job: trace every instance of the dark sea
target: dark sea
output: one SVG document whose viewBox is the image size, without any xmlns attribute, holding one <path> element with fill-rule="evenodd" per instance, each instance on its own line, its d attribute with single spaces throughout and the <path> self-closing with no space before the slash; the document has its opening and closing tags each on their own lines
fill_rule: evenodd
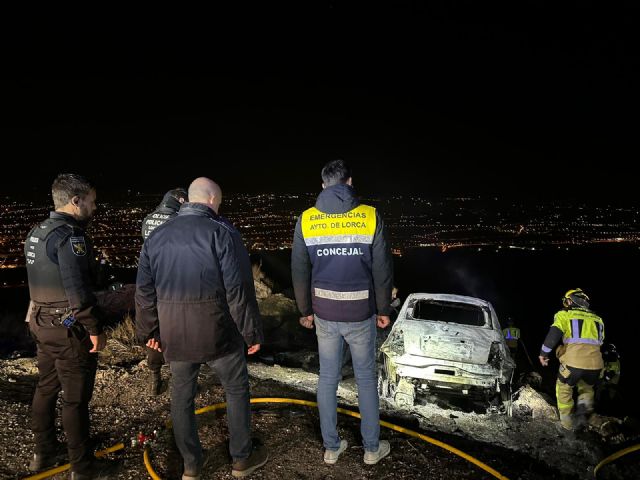
<svg viewBox="0 0 640 480">
<path fill-rule="evenodd" d="M 536 250 L 482 248 L 457 248 L 443 252 L 435 247 L 410 250 L 395 258 L 395 282 L 402 300 L 410 293 L 416 292 L 461 294 L 482 298 L 492 303 L 502 324 L 510 316 L 521 330 L 522 340 L 536 370 L 543 374 L 547 388 L 552 390 L 555 377 L 556 365 L 543 370 L 537 363 L 538 352 L 556 311 L 561 308 L 561 298 L 568 289 L 581 288 L 590 296 L 592 309 L 604 319 L 606 341 L 614 343 L 621 356 L 621 389 L 626 390 L 632 385 L 640 367 L 637 339 L 639 316 L 640 291 L 636 291 L 640 269 L 640 247 L 621 244 L 602 244 L 568 249 L 547 248 Z M 27 288 L 0 288 L 0 358 L 16 348 L 14 335 L 21 330 L 28 299 Z M 261 257 L 265 273 L 275 281 L 279 289 L 290 294 L 290 251 L 259 252 L 254 257 Z M 135 270 L 124 270 L 118 273 L 122 282 L 135 282 Z M 20 279 L 20 271 L 11 271 L 12 283 Z"/>
</svg>

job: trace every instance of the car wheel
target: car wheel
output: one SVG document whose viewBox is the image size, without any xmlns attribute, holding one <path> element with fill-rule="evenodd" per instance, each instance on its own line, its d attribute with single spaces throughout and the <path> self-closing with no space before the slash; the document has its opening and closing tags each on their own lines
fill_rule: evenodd
<svg viewBox="0 0 640 480">
<path fill-rule="evenodd" d="M 394 401 L 397 407 L 412 407 L 414 403 L 415 399 L 415 388 L 413 384 L 405 379 L 406 378 L 401 378 L 395 390 Z"/>
<path fill-rule="evenodd" d="M 405 407 L 408 408 L 413 406 L 413 401 L 414 401 L 413 397 L 406 393 L 402 392 L 397 392 L 394 399 L 396 406 L 401 408 Z"/>
</svg>

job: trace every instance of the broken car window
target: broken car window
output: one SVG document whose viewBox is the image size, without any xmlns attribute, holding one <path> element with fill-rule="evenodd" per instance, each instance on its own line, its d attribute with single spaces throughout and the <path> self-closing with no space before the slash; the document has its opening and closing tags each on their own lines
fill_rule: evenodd
<svg viewBox="0 0 640 480">
<path fill-rule="evenodd" d="M 436 321 L 481 327 L 485 325 L 485 314 L 482 308 L 474 305 L 439 301 L 417 300 L 414 305 L 411 314 L 411 318 L 419 320 L 425 320 Z"/>
</svg>

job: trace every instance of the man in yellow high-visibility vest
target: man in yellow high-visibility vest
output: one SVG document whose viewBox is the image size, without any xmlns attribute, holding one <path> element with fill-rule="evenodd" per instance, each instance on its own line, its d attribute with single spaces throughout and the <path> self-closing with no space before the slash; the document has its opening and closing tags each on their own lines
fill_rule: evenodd
<svg viewBox="0 0 640 480">
<path fill-rule="evenodd" d="M 334 160 L 325 165 L 321 173 L 323 189 L 318 196 L 315 206 L 304 211 L 297 220 L 292 249 L 292 278 L 297 305 L 301 313 L 300 324 L 307 328 L 316 328 L 320 366 L 317 394 L 321 431 L 325 450 L 324 463 L 335 464 L 347 447 L 346 439 L 340 437 L 336 423 L 337 392 L 345 342 L 349 347 L 357 384 L 365 464 L 375 464 L 390 453 L 389 441 L 379 439 L 379 404 L 376 369 L 376 327 L 385 328 L 390 324 L 393 264 L 390 246 L 382 218 L 376 208 L 361 203 L 352 185 L 351 168 L 342 160 Z"/>
</svg>

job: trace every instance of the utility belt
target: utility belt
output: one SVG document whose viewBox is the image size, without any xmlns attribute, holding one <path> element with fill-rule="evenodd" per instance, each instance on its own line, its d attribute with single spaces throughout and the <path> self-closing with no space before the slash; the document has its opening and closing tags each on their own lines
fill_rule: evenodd
<svg viewBox="0 0 640 480">
<path fill-rule="evenodd" d="M 49 307 L 41 306 L 37 304 L 35 304 L 35 309 L 36 307 L 37 311 L 42 313 L 56 315 L 60 315 L 65 314 L 71 311 L 72 310 L 68 307 Z"/>
<path fill-rule="evenodd" d="M 70 307 L 51 307 L 41 306 L 35 303 L 34 304 L 34 309 L 33 313 L 35 317 L 40 319 L 41 323 L 45 326 L 49 325 L 52 326 L 61 326 L 66 328 L 70 328 L 75 324 L 76 320 Z"/>
</svg>

